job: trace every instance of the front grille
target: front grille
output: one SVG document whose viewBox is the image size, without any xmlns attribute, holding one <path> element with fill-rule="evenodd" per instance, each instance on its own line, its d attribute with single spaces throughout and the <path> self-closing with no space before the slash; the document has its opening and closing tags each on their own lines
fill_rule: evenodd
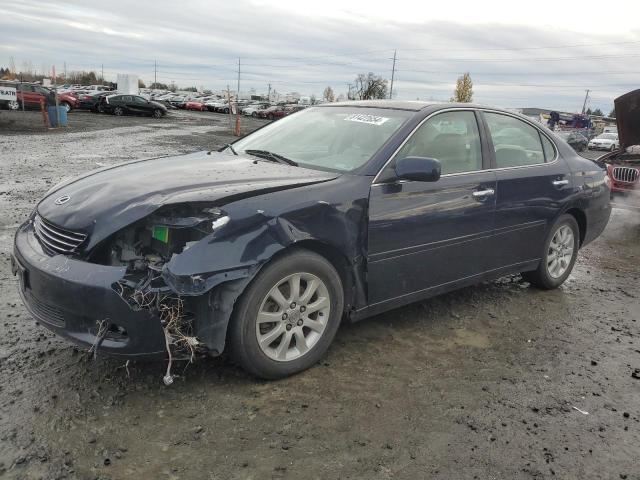
<svg viewBox="0 0 640 480">
<path fill-rule="evenodd" d="M 34 231 L 36 237 L 45 251 L 50 255 L 60 254 L 67 255 L 76 252 L 78 248 L 85 240 L 87 236 L 85 234 L 69 231 L 56 226 L 44 220 L 37 214 L 34 220 Z"/>
<path fill-rule="evenodd" d="M 32 312 L 37 319 L 43 322 L 51 324 L 58 327 L 65 327 L 65 320 L 63 312 L 57 307 L 45 303 L 36 298 L 29 290 L 25 290 L 25 298 Z"/>
<path fill-rule="evenodd" d="M 614 180 L 623 182 L 632 183 L 637 182 L 639 175 L 639 170 L 634 168 L 628 167 L 613 167 L 613 176 Z"/>
</svg>

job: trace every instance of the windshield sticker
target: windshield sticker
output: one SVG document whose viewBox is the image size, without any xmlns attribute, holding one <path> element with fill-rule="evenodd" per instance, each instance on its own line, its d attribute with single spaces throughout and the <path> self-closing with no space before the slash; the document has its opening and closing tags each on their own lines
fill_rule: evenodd
<svg viewBox="0 0 640 480">
<path fill-rule="evenodd" d="M 388 117 L 384 117 L 366 114 L 352 114 L 345 117 L 345 121 L 350 121 L 370 124 L 375 125 L 381 125 L 390 119 Z"/>
</svg>

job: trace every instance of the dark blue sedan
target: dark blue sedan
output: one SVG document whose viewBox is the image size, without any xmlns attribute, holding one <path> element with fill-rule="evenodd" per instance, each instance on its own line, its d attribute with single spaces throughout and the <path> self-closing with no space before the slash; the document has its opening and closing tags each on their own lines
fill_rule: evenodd
<svg viewBox="0 0 640 480">
<path fill-rule="evenodd" d="M 605 170 L 576 154 L 572 148 L 543 126 L 513 112 L 474 105 L 384 101 L 370 101 L 314 106 L 261 128 L 220 151 L 138 161 L 99 170 L 52 188 L 15 235 L 13 265 L 27 309 L 46 327 L 97 352 L 124 357 L 156 357 L 201 351 L 217 356 L 226 348 L 248 371 L 263 378 L 278 378 L 309 368 L 325 354 L 342 321 L 352 321 L 488 279 L 519 272 L 537 288 L 554 289 L 571 274 L 579 249 L 601 234 L 610 217 L 610 190 Z"/>
</svg>

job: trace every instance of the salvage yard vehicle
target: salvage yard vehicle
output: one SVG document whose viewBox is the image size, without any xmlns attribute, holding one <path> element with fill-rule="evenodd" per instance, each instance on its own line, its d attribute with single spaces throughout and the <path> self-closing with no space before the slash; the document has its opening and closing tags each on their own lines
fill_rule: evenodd
<svg viewBox="0 0 640 480">
<path fill-rule="evenodd" d="M 104 109 L 101 100 L 104 97 L 112 95 L 117 94 L 117 92 L 104 91 L 91 91 L 93 92 L 79 93 L 78 96 L 78 108 L 84 110 L 89 110 L 95 113 L 103 113 Z"/>
<path fill-rule="evenodd" d="M 611 189 L 614 194 L 634 195 L 640 203 L 640 89 L 627 93 L 615 99 L 614 103 L 616 114 L 617 132 L 616 136 L 619 140 L 619 149 L 600 157 L 597 161 L 605 167 L 611 182 Z"/>
<path fill-rule="evenodd" d="M 242 109 L 242 114 L 248 116 L 257 117 L 260 110 L 263 110 L 269 107 L 271 105 L 268 103 L 256 103 L 251 105 L 250 105 Z"/>
<path fill-rule="evenodd" d="M 184 108 L 187 110 L 204 111 L 208 110 L 204 103 L 198 100 L 193 99 L 186 102 L 185 103 Z"/>
<path fill-rule="evenodd" d="M 571 131 L 560 131 L 555 133 L 568 143 L 576 152 L 580 152 L 584 151 L 587 147 L 588 141 L 586 137 L 579 132 Z"/>
<path fill-rule="evenodd" d="M 617 134 L 611 133 L 605 133 L 593 138 L 588 142 L 588 150 L 605 150 L 614 151 L 619 148 L 619 138 Z"/>
<path fill-rule="evenodd" d="M 74 342 L 120 358 L 162 358 L 179 351 L 201 350 L 215 356 L 227 349 L 242 367 L 257 376 L 274 380 L 312 367 L 326 352 L 342 320 L 354 321 L 455 289 L 509 274 L 521 273 L 532 284 L 545 290 L 559 287 L 570 275 L 579 250 L 604 230 L 610 215 L 610 193 L 604 169 L 582 157 L 547 129 L 517 113 L 469 104 L 439 104 L 385 100 L 326 104 L 308 109 L 263 127 L 219 151 L 135 161 L 91 172 L 53 187 L 15 234 L 11 266 L 27 309 L 41 324 Z"/>
<path fill-rule="evenodd" d="M 257 116 L 260 118 L 265 118 L 271 120 L 285 116 L 285 107 L 281 105 L 275 105 L 262 110 L 257 111 Z"/>
<path fill-rule="evenodd" d="M 157 119 L 167 114 L 167 108 L 163 105 L 157 102 L 147 100 L 140 96 L 134 95 L 107 95 L 102 97 L 100 105 L 105 113 L 111 113 L 117 116 L 120 116 L 126 113 L 132 114 L 151 115 Z"/>
<path fill-rule="evenodd" d="M 17 107 L 19 108 L 23 105 L 28 108 L 39 108 L 42 101 L 46 103 L 47 97 L 52 94 L 52 90 L 38 84 L 22 83 L 16 82 L 12 84 L 15 86 L 17 93 Z M 76 96 L 70 93 L 62 92 L 58 92 L 57 97 L 60 106 L 63 106 L 68 112 L 77 107 L 79 102 Z"/>
</svg>

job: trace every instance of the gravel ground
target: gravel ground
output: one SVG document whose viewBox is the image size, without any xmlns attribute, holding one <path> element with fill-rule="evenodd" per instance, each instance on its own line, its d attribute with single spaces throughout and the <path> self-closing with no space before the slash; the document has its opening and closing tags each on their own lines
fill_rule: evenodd
<svg viewBox="0 0 640 480">
<path fill-rule="evenodd" d="M 513 276 L 425 301 L 341 328 L 325 361 L 305 373 L 275 383 L 254 380 L 225 358 L 203 360 L 186 367 L 172 387 L 162 385 L 164 363 L 128 364 L 101 358 L 95 361 L 34 323 L 20 302 L 9 262 L 12 234 L 47 189 L 61 178 L 124 160 L 216 148 L 230 140 L 227 117 L 215 114 L 178 112 L 162 120 L 71 113 L 71 129 L 22 134 L 17 126 L 0 130 L 0 292 L 3 307 L 0 311 L 0 476 L 12 479 L 62 478 L 83 479 L 247 479 L 258 478 L 327 479 L 367 478 L 500 479 L 640 479 L 640 380 L 632 375 L 640 366 L 640 294 L 637 287 L 640 274 L 640 217 L 637 211 L 614 209 L 609 227 L 598 240 L 582 251 L 573 274 L 562 288 L 549 292 L 537 290 Z M 246 119 L 247 130 L 263 124 L 259 121 Z"/>
</svg>

